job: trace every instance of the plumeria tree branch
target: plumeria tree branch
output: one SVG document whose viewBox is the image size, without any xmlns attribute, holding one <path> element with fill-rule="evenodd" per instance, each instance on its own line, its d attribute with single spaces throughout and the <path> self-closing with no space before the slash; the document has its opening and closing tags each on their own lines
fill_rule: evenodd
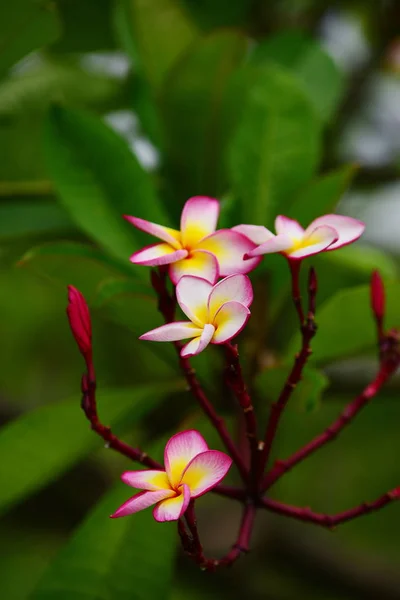
<svg viewBox="0 0 400 600">
<path fill-rule="evenodd" d="M 269 498 L 262 499 L 261 504 L 262 507 L 272 512 L 301 521 L 316 524 L 331 529 L 341 524 L 380 509 L 392 502 L 400 499 L 400 487 L 397 487 L 381 496 L 372 502 L 365 502 L 351 509 L 332 515 L 314 512 L 309 508 L 302 508 L 282 503 Z"/>
<path fill-rule="evenodd" d="M 264 444 L 261 452 L 259 472 L 261 476 L 268 461 L 279 425 L 282 414 L 294 390 L 301 379 L 303 370 L 311 353 L 310 343 L 316 332 L 316 328 L 314 320 L 315 308 L 315 301 L 317 289 L 317 280 L 315 272 L 312 267 L 309 273 L 308 296 L 308 312 L 306 321 L 301 325 L 302 341 L 301 350 L 296 356 L 293 366 L 289 374 L 279 397 L 277 401 L 272 404 L 264 438 Z"/>
</svg>

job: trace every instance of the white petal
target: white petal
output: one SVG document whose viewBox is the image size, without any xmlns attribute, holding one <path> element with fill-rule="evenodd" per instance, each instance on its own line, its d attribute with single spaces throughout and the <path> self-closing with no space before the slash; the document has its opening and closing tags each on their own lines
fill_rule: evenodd
<svg viewBox="0 0 400 600">
<path fill-rule="evenodd" d="M 173 283 L 177 284 L 182 277 L 186 275 L 190 275 L 202 278 L 212 283 L 216 282 L 219 276 L 219 269 L 217 260 L 215 256 L 209 252 L 197 250 L 192 252 L 183 260 L 170 265 L 170 277 Z"/>
<path fill-rule="evenodd" d="M 224 453 L 216 450 L 209 450 L 195 456 L 187 466 L 183 474 L 182 483 L 187 484 L 190 490 L 191 497 L 195 498 L 205 493 L 217 485 L 226 475 L 232 463 L 232 459 Z"/>
<path fill-rule="evenodd" d="M 265 254 L 272 253 L 282 252 L 289 249 L 293 246 L 293 240 L 287 235 L 283 234 L 279 234 L 266 242 L 257 247 L 253 250 L 247 253 L 246 257 L 247 256 L 251 258 L 257 256 L 261 256 Z"/>
<path fill-rule="evenodd" d="M 176 287 L 176 293 L 178 304 L 186 315 L 192 322 L 201 327 L 208 322 L 208 299 L 213 287 L 209 282 L 202 278 L 190 276 L 184 276 L 179 281 Z"/>
<path fill-rule="evenodd" d="M 232 228 L 232 230 L 242 234 L 252 241 L 255 244 L 259 245 L 276 236 L 264 226 L 250 225 L 246 224 L 242 224 Z"/>
<path fill-rule="evenodd" d="M 187 508 L 191 498 L 189 487 L 186 485 L 182 485 L 182 493 L 172 498 L 164 500 L 155 506 L 153 510 L 153 515 L 156 521 L 161 522 L 178 520 L 183 515 Z"/>
<path fill-rule="evenodd" d="M 287 256 L 291 259 L 302 259 L 306 257 L 311 256 L 329 249 L 327 248 L 338 239 L 338 235 L 335 229 L 326 226 L 322 226 L 315 229 L 311 234 L 304 238 L 302 245 L 296 250 L 287 253 Z"/>
<path fill-rule="evenodd" d="M 123 482 L 135 488 L 152 491 L 163 489 L 169 489 L 170 487 L 168 478 L 165 471 L 157 470 L 140 470 L 138 471 L 128 471 L 123 473 L 121 477 Z"/>
<path fill-rule="evenodd" d="M 253 300 L 253 291 L 250 279 L 245 275 L 241 274 L 237 274 L 226 277 L 215 285 L 209 295 L 208 305 L 209 311 L 209 320 L 212 322 L 216 313 L 221 307 L 224 304 L 231 301 L 236 301 L 248 307 L 250 306 Z"/>
<path fill-rule="evenodd" d="M 180 241 L 181 235 L 179 231 L 166 227 L 132 216 L 124 215 L 125 219 L 132 224 L 137 228 L 143 231 L 155 236 L 171 245 L 176 249 L 182 248 Z"/>
<path fill-rule="evenodd" d="M 137 512 L 155 504 L 161 500 L 173 496 L 177 493 L 170 489 L 169 490 L 149 491 L 140 492 L 131 498 L 117 509 L 111 516 L 111 518 L 123 517 Z"/>
<path fill-rule="evenodd" d="M 213 322 L 216 328 L 212 342 L 216 344 L 224 343 L 239 334 L 246 324 L 250 316 L 250 310 L 245 306 L 237 302 L 228 302 L 222 306 L 216 314 Z"/>
<path fill-rule="evenodd" d="M 206 348 L 213 338 L 214 333 L 215 329 L 213 325 L 206 324 L 200 337 L 196 337 L 183 347 L 181 351 L 181 356 L 187 358 L 198 354 Z"/>
<path fill-rule="evenodd" d="M 148 266 L 159 266 L 167 264 L 170 264 L 183 259 L 188 255 L 187 251 L 182 249 L 178 250 L 175 249 L 170 245 L 166 243 L 161 243 L 157 244 L 153 244 L 143 248 L 135 253 L 129 258 L 132 263 Z"/>
<path fill-rule="evenodd" d="M 167 474 L 171 485 L 176 486 L 180 483 L 182 476 L 184 470 L 190 461 L 197 455 L 209 449 L 202 435 L 196 430 L 187 430 L 174 435 L 170 439 L 166 445 L 164 453 L 164 462 Z"/>
<path fill-rule="evenodd" d="M 329 251 L 342 247 L 355 241 L 361 236 L 365 229 L 365 224 L 357 219 L 345 216 L 333 214 L 328 214 L 315 219 L 306 230 L 307 235 L 318 227 L 325 226 L 331 227 L 337 231 L 339 237 L 336 242 L 329 246 Z"/>
<path fill-rule="evenodd" d="M 256 258 L 251 260 L 243 260 L 243 256 L 248 253 L 256 247 L 252 241 L 237 231 L 223 229 L 202 240 L 196 248 L 205 250 L 212 253 L 216 257 L 219 266 L 220 276 L 225 276 L 240 273 L 247 273 L 256 267 L 259 263 L 260 259 Z"/>
<path fill-rule="evenodd" d="M 275 228 L 278 235 L 282 234 L 287 235 L 295 242 L 300 241 L 303 237 L 305 232 L 303 228 L 297 221 L 282 215 L 278 215 L 275 220 Z"/>
<path fill-rule="evenodd" d="M 193 249 L 200 240 L 214 232 L 217 224 L 220 208 L 218 200 L 207 197 L 197 196 L 191 198 L 186 202 L 181 215 L 181 226 L 182 244 L 189 249 Z"/>
<path fill-rule="evenodd" d="M 202 329 L 199 328 L 191 322 L 174 322 L 159 327 L 148 332 L 139 337 L 140 340 L 144 340 L 161 342 L 172 341 L 177 341 L 198 336 L 202 334 Z"/>
</svg>

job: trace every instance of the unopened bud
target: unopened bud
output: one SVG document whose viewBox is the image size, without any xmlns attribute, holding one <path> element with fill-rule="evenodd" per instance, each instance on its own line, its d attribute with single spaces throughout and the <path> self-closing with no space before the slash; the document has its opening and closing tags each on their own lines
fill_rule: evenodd
<svg viewBox="0 0 400 600">
<path fill-rule="evenodd" d="M 68 286 L 68 299 L 67 314 L 71 330 L 81 353 L 85 359 L 90 355 L 92 348 L 92 335 L 90 313 L 85 299 L 79 290 L 72 286 Z"/>
<path fill-rule="evenodd" d="M 378 271 L 374 271 L 371 276 L 370 289 L 370 293 L 372 311 L 377 319 L 380 323 L 383 319 L 385 311 L 385 291 L 383 281 Z"/>
</svg>

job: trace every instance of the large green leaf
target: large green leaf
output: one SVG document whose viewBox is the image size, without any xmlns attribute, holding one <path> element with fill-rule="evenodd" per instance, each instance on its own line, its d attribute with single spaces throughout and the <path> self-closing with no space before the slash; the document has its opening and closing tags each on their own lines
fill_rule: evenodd
<svg viewBox="0 0 400 600">
<path fill-rule="evenodd" d="M 243 27 L 247 20 L 254 4 L 253 0 L 220 0 L 216 3 L 215 0 L 201 0 L 201 3 L 197 0 L 180 0 L 186 5 L 196 21 L 202 29 L 209 31 L 217 28 L 238 26 L 236 27 Z"/>
<path fill-rule="evenodd" d="M 312 177 L 318 164 L 320 139 L 320 125 L 312 106 L 294 77 L 289 73 L 275 67 L 256 70 L 251 78 L 244 72 L 244 81 L 251 86 L 243 108 L 241 121 L 231 143 L 230 158 L 230 169 L 233 188 L 243 201 L 242 216 L 244 222 L 268 226 L 278 212 L 285 212 L 286 207 L 292 200 L 293 194 Z"/>
<path fill-rule="evenodd" d="M 317 310 L 316 319 L 318 330 L 316 335 L 312 342 L 313 355 L 312 360 L 320 364 L 329 362 L 362 352 L 368 349 L 372 349 L 376 343 L 376 332 L 374 320 L 371 312 L 369 300 L 369 286 L 359 286 L 354 288 L 342 290 L 327 301 Z M 387 310 L 386 322 L 388 327 L 400 327 L 399 301 L 400 293 L 400 282 L 390 282 L 386 284 Z M 299 346 L 300 341 L 297 335 L 290 345 L 289 355 L 295 353 Z"/>
<path fill-rule="evenodd" d="M 166 224 L 167 218 L 158 200 L 149 176 L 143 169 L 124 141 L 101 121 L 87 114 L 59 107 L 53 107 L 50 111 L 45 130 L 45 154 L 48 168 L 60 197 L 62 203 L 80 227 L 112 255 L 126 261 L 131 253 L 147 238 L 123 220 L 122 215 L 128 213 Z M 144 269 L 137 269 L 138 276 L 147 277 Z"/>
<path fill-rule="evenodd" d="M 0 450 L 2 455 L 8 458 L 0 463 L 0 510 L 4 510 L 59 476 L 101 444 L 99 438 L 92 432 L 80 408 L 80 397 L 75 397 L 52 405 L 45 406 L 26 414 L 7 425 L 0 432 Z M 100 418 L 118 430 L 128 429 L 157 406 L 171 392 L 179 388 L 181 384 L 175 380 L 129 388 L 99 391 L 98 396 L 98 403 Z"/>
<path fill-rule="evenodd" d="M 98 504 L 85 521 L 78 529 L 50 566 L 36 590 L 30 597 L 31 600 L 49 600 L 55 598 L 62 600 L 136 600 L 168 599 L 174 566 L 177 538 L 176 523 L 159 524 L 153 518 L 150 511 L 141 512 L 131 517 L 112 520 L 108 516 L 133 493 L 124 484 L 118 484 Z M 155 454 L 155 448 L 151 448 L 151 454 Z"/>
<path fill-rule="evenodd" d="M 34 201 L 9 201 L 0 203 L 0 240 L 7 240 L 32 235 L 39 235 L 49 233 L 53 233 L 69 232 L 74 230 L 74 226 L 72 222 L 61 208 L 56 203 L 49 200 L 38 199 Z"/>
<path fill-rule="evenodd" d="M 297 195 L 287 212 L 288 216 L 300 221 L 304 227 L 308 226 L 311 221 L 320 216 L 334 211 L 339 201 L 349 185 L 356 171 L 356 167 L 352 165 L 347 165 L 338 169 L 318 177 L 302 189 Z"/>
<path fill-rule="evenodd" d="M 126 17 L 130 23 L 131 36 L 144 72 L 149 82 L 154 88 L 158 88 L 164 81 L 171 68 L 188 48 L 197 39 L 198 33 L 197 29 L 179 0 L 121 0 L 126 9 Z M 134 56 L 134 60 L 138 57 Z"/>
<path fill-rule="evenodd" d="M 167 164 L 181 196 L 186 197 L 192 194 L 194 190 L 201 190 L 203 194 L 218 195 L 221 191 L 218 179 L 224 148 L 221 133 L 221 112 L 223 108 L 223 100 L 230 76 L 235 68 L 243 58 L 246 51 L 247 41 L 242 33 L 231 31 L 219 31 L 199 41 L 185 56 L 167 78 L 160 97 L 163 119 L 167 157 Z"/>
<path fill-rule="evenodd" d="M 54 4 L 50 2 L 46 3 L 39 0 L 13 0 L 13 2 L 2 2 L 0 8 L 0 77 L 16 62 L 30 52 L 55 40 L 59 34 L 59 25 Z"/>
<path fill-rule="evenodd" d="M 69 284 L 79 288 L 85 295 L 92 296 L 101 281 L 113 277 L 122 277 L 126 279 L 133 272 L 127 261 L 126 266 L 121 262 L 106 255 L 101 251 L 91 246 L 73 242 L 52 242 L 31 248 L 18 262 L 19 267 L 27 267 L 39 275 L 57 283 L 65 288 Z"/>
<path fill-rule="evenodd" d="M 342 96 L 344 85 L 344 77 L 337 67 L 333 60 L 317 41 L 308 37 L 301 32 L 287 31 L 268 38 L 256 46 L 250 60 L 256 64 L 260 65 L 271 62 L 288 69 L 293 72 L 307 94 L 315 109 L 323 121 L 328 121 L 334 113 Z"/>
</svg>

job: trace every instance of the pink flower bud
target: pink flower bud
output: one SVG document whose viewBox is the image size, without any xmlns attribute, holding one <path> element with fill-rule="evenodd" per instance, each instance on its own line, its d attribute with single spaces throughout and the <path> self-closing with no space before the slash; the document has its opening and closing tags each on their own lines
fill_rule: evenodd
<svg viewBox="0 0 400 600">
<path fill-rule="evenodd" d="M 79 290 L 72 286 L 68 286 L 68 301 L 67 314 L 71 330 L 81 353 L 85 359 L 91 354 L 92 346 L 91 337 L 92 339 L 91 323 L 89 310 L 85 299 Z"/>
<path fill-rule="evenodd" d="M 378 271 L 375 271 L 372 273 L 370 286 L 371 302 L 372 309 L 375 316 L 379 321 L 382 321 L 385 311 L 385 291 L 383 281 Z"/>
</svg>

